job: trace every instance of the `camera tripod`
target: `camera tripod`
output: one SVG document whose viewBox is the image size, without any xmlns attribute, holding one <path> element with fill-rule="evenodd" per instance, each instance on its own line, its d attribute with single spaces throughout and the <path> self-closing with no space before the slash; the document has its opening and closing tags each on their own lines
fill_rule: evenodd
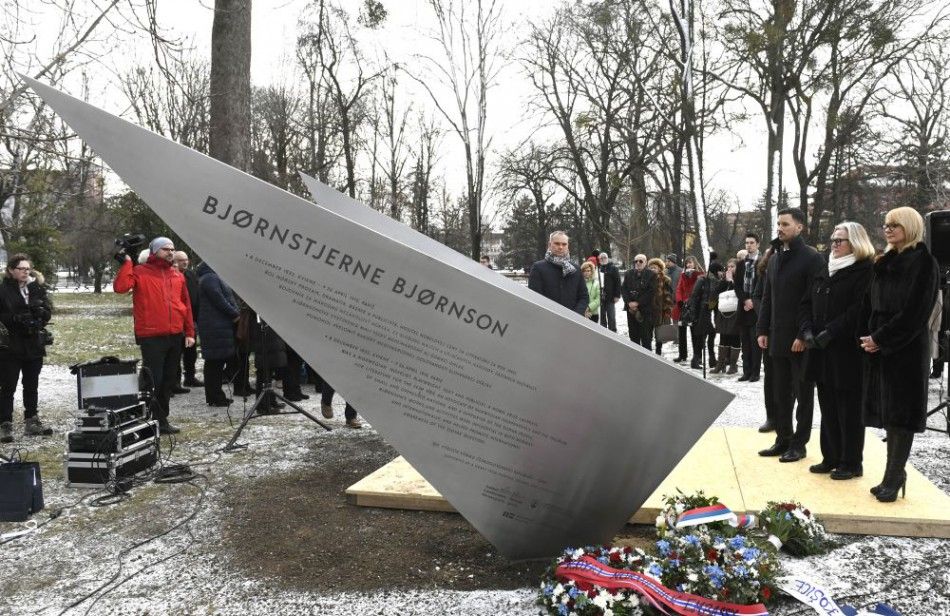
<svg viewBox="0 0 950 616">
<path fill-rule="evenodd" d="M 237 441 L 247 424 L 253 419 L 264 416 L 269 416 L 301 414 L 320 426 L 327 431 L 332 431 L 331 427 L 312 414 L 286 398 L 275 390 L 267 361 L 267 340 L 269 328 L 265 321 L 260 320 L 260 369 L 257 376 L 259 386 L 255 401 L 251 408 L 246 411 L 240 424 L 223 450 L 227 452 L 232 452 L 244 446 L 235 445 Z M 277 399 L 293 410 L 289 411 L 272 411 L 270 407 Z"/>
</svg>

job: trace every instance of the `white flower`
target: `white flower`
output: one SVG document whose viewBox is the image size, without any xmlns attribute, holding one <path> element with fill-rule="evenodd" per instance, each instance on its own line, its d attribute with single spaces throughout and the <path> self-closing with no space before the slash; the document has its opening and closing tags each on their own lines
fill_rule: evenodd
<svg viewBox="0 0 950 616">
<path fill-rule="evenodd" d="M 691 582 L 696 582 L 699 580 L 699 576 L 696 573 L 692 572 L 687 575 L 687 579 Z"/>
<path fill-rule="evenodd" d="M 582 548 L 578 548 L 572 553 L 572 557 L 575 559 L 580 559 L 585 553 L 583 549 Z"/>
<path fill-rule="evenodd" d="M 604 616 L 613 616 L 614 612 L 610 609 L 608 608 L 604 610 Z"/>
<path fill-rule="evenodd" d="M 559 583 L 554 587 L 553 592 L 553 596 L 556 597 L 560 595 L 565 592 L 564 586 L 560 583 Z"/>
<path fill-rule="evenodd" d="M 675 505 L 674 509 L 677 514 L 677 515 L 681 514 L 685 511 L 685 507 L 683 503 L 678 501 Z"/>
<path fill-rule="evenodd" d="M 600 590 L 597 595 L 592 601 L 594 604 L 596 606 L 602 610 L 606 610 L 612 604 L 613 600 L 612 595 L 604 590 Z"/>
</svg>

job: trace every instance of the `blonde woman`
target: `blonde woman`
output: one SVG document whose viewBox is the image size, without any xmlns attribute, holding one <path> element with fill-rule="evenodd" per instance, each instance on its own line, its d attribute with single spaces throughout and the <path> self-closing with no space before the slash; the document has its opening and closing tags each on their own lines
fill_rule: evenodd
<svg viewBox="0 0 950 616">
<path fill-rule="evenodd" d="M 581 269 L 587 289 L 589 299 L 587 308 L 585 312 L 585 317 L 598 323 L 601 298 L 601 290 L 600 283 L 596 275 L 594 266 L 592 262 L 588 260 L 582 264 Z"/>
<path fill-rule="evenodd" d="M 922 217 L 911 207 L 899 207 L 886 213 L 883 229 L 887 245 L 884 254 L 874 263 L 870 284 L 864 298 L 859 326 L 860 345 L 867 356 L 863 406 L 864 425 L 883 428 L 887 431 L 888 453 L 884 479 L 870 491 L 882 502 L 893 502 L 906 483 L 905 465 L 909 457 L 914 435 L 925 430 L 928 405 L 928 382 L 930 351 L 928 322 L 938 291 L 938 265 L 923 242 L 924 224 Z"/>
<path fill-rule="evenodd" d="M 857 328 L 861 304 L 870 280 L 875 250 L 863 226 L 854 222 L 844 222 L 836 226 L 830 238 L 831 249 L 826 272 L 816 280 L 802 301 L 803 329 L 810 352 L 808 364 L 809 376 L 816 381 L 821 412 L 820 446 L 823 461 L 810 467 L 810 473 L 830 474 L 834 480 L 845 480 L 863 476 L 864 427 L 861 421 L 862 353 L 855 340 L 854 333 Z"/>
</svg>

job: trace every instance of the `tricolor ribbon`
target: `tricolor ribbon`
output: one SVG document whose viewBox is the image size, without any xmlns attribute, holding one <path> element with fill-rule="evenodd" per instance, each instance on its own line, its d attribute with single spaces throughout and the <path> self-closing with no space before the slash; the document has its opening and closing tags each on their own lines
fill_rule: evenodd
<svg viewBox="0 0 950 616">
<path fill-rule="evenodd" d="M 559 579 L 599 586 L 611 592 L 622 590 L 632 590 L 643 596 L 652 606 L 665 613 L 667 608 L 676 614 L 686 616 L 696 615 L 709 616 L 768 616 L 768 611 L 763 604 L 742 605 L 712 600 L 667 588 L 654 579 L 642 574 L 627 570 L 610 567 L 591 557 L 585 556 L 578 560 L 567 561 L 557 566 L 556 575 Z"/>
<path fill-rule="evenodd" d="M 749 514 L 737 515 L 722 503 L 691 509 L 678 516 L 675 527 L 682 528 L 720 521 L 725 521 L 736 528 L 749 529 L 757 526 L 757 519 L 755 515 Z"/>
</svg>

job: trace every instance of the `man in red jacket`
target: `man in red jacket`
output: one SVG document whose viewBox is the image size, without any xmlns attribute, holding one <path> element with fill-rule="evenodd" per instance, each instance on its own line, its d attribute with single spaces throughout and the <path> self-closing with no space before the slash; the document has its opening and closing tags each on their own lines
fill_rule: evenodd
<svg viewBox="0 0 950 616">
<path fill-rule="evenodd" d="M 136 342 L 141 348 L 143 364 L 151 373 L 158 404 L 153 410 L 162 433 L 176 433 L 180 430 L 169 423 L 169 402 L 177 375 L 177 369 L 183 347 L 192 347 L 195 343 L 194 322 L 185 278 L 172 264 L 175 249 L 172 240 L 159 236 L 150 242 L 148 258 L 144 264 L 135 266 L 127 254 L 113 284 L 116 293 L 133 292 L 133 311 Z"/>
</svg>

